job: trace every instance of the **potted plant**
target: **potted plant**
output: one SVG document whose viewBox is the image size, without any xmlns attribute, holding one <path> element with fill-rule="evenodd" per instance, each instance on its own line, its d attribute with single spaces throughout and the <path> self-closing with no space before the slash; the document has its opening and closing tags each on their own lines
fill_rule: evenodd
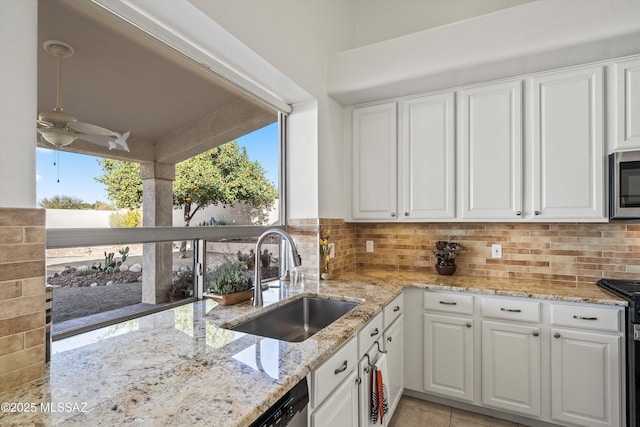
<svg viewBox="0 0 640 427">
<path fill-rule="evenodd" d="M 261 264 L 262 268 L 267 268 L 270 266 L 272 254 L 267 250 L 269 249 L 264 249 L 264 250 L 260 255 Z"/>
<path fill-rule="evenodd" d="M 168 292 L 170 302 L 174 302 L 184 298 L 187 296 L 188 292 L 193 286 L 194 280 L 194 276 L 192 268 L 187 267 L 186 269 L 180 270 L 174 273 L 174 279 L 173 277 L 171 288 Z"/>
<path fill-rule="evenodd" d="M 238 260 L 244 262 L 247 266 L 248 270 L 254 270 L 255 268 L 255 257 L 254 250 L 250 248 L 249 254 L 246 254 L 240 251 L 240 249 L 237 253 L 237 256 Z"/>
<path fill-rule="evenodd" d="M 248 272 L 246 263 L 236 259 L 228 258 L 223 263 L 213 270 L 208 270 L 206 276 L 206 288 L 208 291 L 205 296 L 213 299 L 223 305 L 228 305 L 235 304 L 250 299 L 253 295 L 253 280 Z"/>
<path fill-rule="evenodd" d="M 454 274 L 457 268 L 455 261 L 456 256 L 465 249 L 458 243 L 450 241 L 454 238 L 451 238 L 447 241 L 438 241 L 436 244 L 436 249 L 432 252 L 437 258 L 437 262 L 435 265 L 437 272 L 442 275 L 450 275 Z"/>
</svg>

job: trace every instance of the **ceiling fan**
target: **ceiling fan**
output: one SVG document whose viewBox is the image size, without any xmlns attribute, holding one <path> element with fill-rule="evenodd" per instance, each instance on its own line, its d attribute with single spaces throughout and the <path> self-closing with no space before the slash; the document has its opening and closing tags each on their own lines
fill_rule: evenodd
<svg viewBox="0 0 640 427">
<path fill-rule="evenodd" d="M 37 123 L 39 132 L 44 141 L 58 147 L 66 146 L 78 139 L 113 149 L 129 151 L 127 142 L 130 132 L 122 134 L 96 125 L 80 122 L 74 117 L 63 112 L 61 104 L 61 68 L 62 58 L 71 57 L 74 53 L 73 47 L 64 42 L 56 40 L 49 40 L 42 43 L 45 51 L 58 59 L 57 68 L 57 90 L 56 107 L 51 111 L 39 113 Z"/>
</svg>

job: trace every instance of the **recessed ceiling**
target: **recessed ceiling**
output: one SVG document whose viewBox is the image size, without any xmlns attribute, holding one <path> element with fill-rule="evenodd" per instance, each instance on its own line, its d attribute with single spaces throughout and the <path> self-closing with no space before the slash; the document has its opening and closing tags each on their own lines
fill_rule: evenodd
<svg viewBox="0 0 640 427">
<path fill-rule="evenodd" d="M 74 56 L 62 60 L 62 104 L 65 113 L 75 116 L 79 121 L 90 123 L 119 132 L 132 131 L 128 142 L 132 153 L 109 151 L 81 141 L 67 146 L 65 150 L 111 156 L 139 161 L 175 162 L 229 140 L 220 141 L 214 133 L 233 139 L 276 120 L 276 113 L 216 77 L 157 40 L 88 2 L 76 0 L 40 0 L 38 18 L 38 112 L 52 110 L 56 104 L 56 58 L 45 52 L 41 45 L 47 40 L 59 40 L 70 44 L 75 50 Z M 174 141 L 167 137 L 173 134 L 183 135 L 194 122 L 202 129 L 202 121 L 225 115 L 216 113 L 234 104 L 234 111 L 244 104 L 252 113 L 245 119 L 251 125 L 223 124 L 211 124 L 212 134 L 200 137 L 202 146 L 195 150 L 194 143 L 182 154 L 180 140 Z M 156 146 L 160 139 L 164 145 L 161 157 Z M 236 126 L 235 131 L 227 126 Z"/>
</svg>

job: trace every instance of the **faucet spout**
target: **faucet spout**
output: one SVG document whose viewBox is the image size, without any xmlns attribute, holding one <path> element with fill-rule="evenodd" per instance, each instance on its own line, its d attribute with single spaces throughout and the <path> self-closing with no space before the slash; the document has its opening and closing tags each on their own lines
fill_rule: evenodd
<svg viewBox="0 0 640 427">
<path fill-rule="evenodd" d="M 266 237 L 273 234 L 279 235 L 288 242 L 295 267 L 299 267 L 301 264 L 301 258 L 293 241 L 293 240 L 289 234 L 279 229 L 268 229 L 257 240 L 255 252 L 255 264 L 254 289 L 253 306 L 263 306 L 263 300 L 261 278 L 261 263 L 260 258 L 261 250 L 261 246 Z"/>
</svg>

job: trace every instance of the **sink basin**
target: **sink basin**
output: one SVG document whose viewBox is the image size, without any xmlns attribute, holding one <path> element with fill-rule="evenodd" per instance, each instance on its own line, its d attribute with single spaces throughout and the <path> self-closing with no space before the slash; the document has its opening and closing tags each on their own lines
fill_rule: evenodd
<svg viewBox="0 0 640 427">
<path fill-rule="evenodd" d="M 232 330 L 290 342 L 302 342 L 344 315 L 358 305 L 358 303 L 307 297 L 303 297 L 288 303 L 229 328 Z"/>
</svg>

